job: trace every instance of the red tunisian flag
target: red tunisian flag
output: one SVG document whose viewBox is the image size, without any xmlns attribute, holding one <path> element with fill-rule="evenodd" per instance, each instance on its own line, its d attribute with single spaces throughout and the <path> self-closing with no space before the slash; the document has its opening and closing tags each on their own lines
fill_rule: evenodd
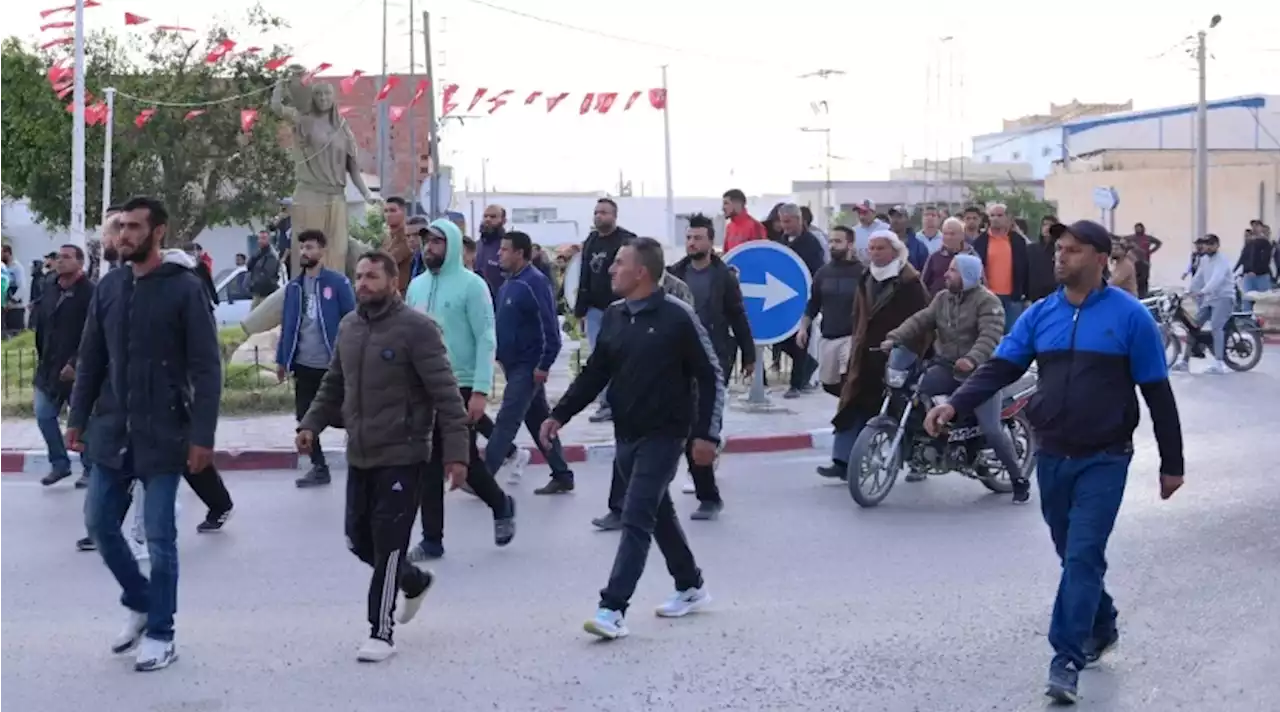
<svg viewBox="0 0 1280 712">
<path fill-rule="evenodd" d="M 459 89 L 458 84 L 450 84 L 445 87 L 442 98 L 442 115 L 447 115 L 457 108 L 458 104 L 452 102 L 453 97 Z"/>
<path fill-rule="evenodd" d="M 187 112 L 184 117 L 184 121 L 188 121 L 206 113 L 205 110 L 198 109 L 194 109 Z"/>
<path fill-rule="evenodd" d="M 375 97 L 375 101 L 378 102 L 386 100 L 389 95 L 398 85 L 400 81 L 398 76 L 393 75 L 388 77 L 385 84 L 379 91 Z"/>
<path fill-rule="evenodd" d="M 624 111 L 629 111 L 641 95 L 643 93 L 639 91 L 634 91 L 630 96 L 624 106 Z"/>
<path fill-rule="evenodd" d="M 353 91 L 355 86 L 359 79 L 363 74 L 362 70 L 355 70 L 350 76 L 340 81 L 340 88 L 343 95 L 348 95 Z"/>
<path fill-rule="evenodd" d="M 270 71 L 275 71 L 284 66 L 292 57 L 287 55 L 282 57 L 276 58 L 269 60 L 265 63 L 265 68 Z"/>
<path fill-rule="evenodd" d="M 413 106 L 423 99 L 429 86 L 428 80 L 419 80 L 408 106 Z"/>
<path fill-rule="evenodd" d="M 532 91 L 526 98 L 524 102 L 525 105 L 531 105 L 542 95 L 542 91 Z"/>
<path fill-rule="evenodd" d="M 58 22 L 46 23 L 40 27 L 40 31 L 47 31 L 51 29 L 65 29 L 74 27 L 74 21 L 60 21 Z"/>
<path fill-rule="evenodd" d="M 52 40 L 41 45 L 39 49 L 47 50 L 57 46 L 74 43 L 74 37 L 65 37 L 53 40 Z"/>
<path fill-rule="evenodd" d="M 325 62 L 317 66 L 300 80 L 303 85 L 309 85 L 319 73 L 328 69 L 332 66 L 330 63 Z"/>
<path fill-rule="evenodd" d="M 667 89 L 658 88 L 649 90 L 649 102 L 654 109 L 665 110 L 667 103 Z"/>
<path fill-rule="evenodd" d="M 242 131 L 246 133 L 250 132 L 258 116 L 258 111 L 254 109 L 243 109 L 240 113 L 240 124 Z"/>
<path fill-rule="evenodd" d="M 587 114 L 590 110 L 594 102 L 595 94 L 588 91 L 585 95 L 580 105 L 579 113 L 583 115 Z"/>
<path fill-rule="evenodd" d="M 141 128 L 153 117 L 156 112 L 156 109 L 142 109 L 135 118 L 134 123 L 137 128 Z"/>
<path fill-rule="evenodd" d="M 487 100 L 491 105 L 487 113 L 492 114 L 497 111 L 500 107 L 507 104 L 505 97 L 515 92 L 512 90 L 505 90 Z"/>
<path fill-rule="evenodd" d="M 65 6 L 42 10 L 39 14 L 42 19 L 47 18 L 48 16 L 62 12 L 75 12 L 75 5 L 68 5 L 70 6 Z M 87 0 L 84 4 L 84 8 L 87 9 L 100 6 L 100 3 L 95 0 Z"/>
<path fill-rule="evenodd" d="M 598 113 L 605 114 L 612 108 L 618 96 L 617 92 L 605 92 L 596 95 L 595 109 Z"/>
<path fill-rule="evenodd" d="M 559 103 L 569 96 L 569 92 L 564 92 L 554 96 L 547 96 L 547 109 L 548 113 L 554 110 Z"/>
<path fill-rule="evenodd" d="M 397 123 L 403 118 L 407 111 L 407 107 L 400 105 L 394 105 L 389 108 L 388 113 L 389 119 L 391 123 Z"/>
<path fill-rule="evenodd" d="M 124 21 L 127 26 L 139 25 L 144 24 L 150 21 L 150 18 L 128 12 L 124 12 Z"/>
<path fill-rule="evenodd" d="M 235 48 L 236 44 L 233 40 L 225 39 L 220 42 L 210 51 L 206 57 L 206 63 L 212 64 L 221 60 Z"/>
<path fill-rule="evenodd" d="M 466 111 L 472 111 L 484 97 L 487 92 L 487 88 L 481 88 L 477 89 Z"/>
</svg>

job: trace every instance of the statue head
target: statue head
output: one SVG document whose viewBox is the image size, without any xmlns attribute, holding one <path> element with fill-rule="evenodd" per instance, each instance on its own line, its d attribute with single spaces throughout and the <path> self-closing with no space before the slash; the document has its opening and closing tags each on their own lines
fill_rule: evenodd
<svg viewBox="0 0 1280 712">
<path fill-rule="evenodd" d="M 335 102 L 335 93 L 333 85 L 328 83 L 318 83 L 312 89 L 312 112 L 319 114 L 325 114 L 333 110 Z"/>
</svg>

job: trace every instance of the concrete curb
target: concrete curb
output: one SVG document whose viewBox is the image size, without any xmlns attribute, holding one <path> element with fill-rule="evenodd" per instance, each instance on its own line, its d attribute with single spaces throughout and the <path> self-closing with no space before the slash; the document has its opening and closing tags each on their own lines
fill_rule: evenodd
<svg viewBox="0 0 1280 712">
<path fill-rule="evenodd" d="M 729 454 L 753 454 L 829 448 L 831 443 L 831 430 L 827 428 L 804 433 L 772 434 L 727 437 L 722 452 Z M 267 450 L 220 450 L 215 453 L 215 466 L 224 471 L 294 470 L 307 463 L 308 459 L 291 450 L 271 449 Z M 49 468 L 47 454 L 43 451 L 29 450 L 2 450 L 0 454 L 0 474 L 45 473 Z M 607 463 L 613 460 L 615 446 L 613 442 L 563 445 L 564 456 L 569 463 Z M 330 463 L 336 466 L 345 461 L 345 451 L 338 449 L 324 451 Z M 544 460 L 536 448 L 525 446 L 530 451 L 532 464 L 545 464 Z"/>
</svg>

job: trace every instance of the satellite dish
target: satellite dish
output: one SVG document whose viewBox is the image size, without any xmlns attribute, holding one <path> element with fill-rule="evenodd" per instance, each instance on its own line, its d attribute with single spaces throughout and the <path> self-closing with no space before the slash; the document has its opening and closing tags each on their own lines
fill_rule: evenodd
<svg viewBox="0 0 1280 712">
<path fill-rule="evenodd" d="M 583 259 L 583 252 L 579 250 L 570 260 L 564 269 L 562 283 L 564 300 L 571 311 L 575 309 Z"/>
</svg>

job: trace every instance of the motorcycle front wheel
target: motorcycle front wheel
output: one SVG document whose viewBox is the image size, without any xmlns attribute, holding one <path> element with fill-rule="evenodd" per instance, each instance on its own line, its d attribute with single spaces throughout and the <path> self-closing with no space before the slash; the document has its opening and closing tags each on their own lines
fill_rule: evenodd
<svg viewBox="0 0 1280 712">
<path fill-rule="evenodd" d="M 886 497 L 893 487 L 902 464 L 899 448 L 892 448 L 896 427 L 888 424 L 866 425 L 858 435 L 849 457 L 848 486 L 852 497 L 858 505 L 864 508 L 876 507 Z"/>
<path fill-rule="evenodd" d="M 1255 330 L 1242 330 L 1236 329 L 1228 331 L 1225 337 L 1224 359 L 1227 366 L 1234 371 L 1241 372 L 1249 371 L 1258 365 L 1261 360 L 1264 342 L 1262 334 Z"/>
<path fill-rule="evenodd" d="M 1023 477 L 1028 479 L 1033 475 L 1036 464 L 1036 451 L 1038 446 L 1035 433 L 1024 411 L 1002 421 L 1006 434 L 1012 441 Z M 1013 492 L 1011 475 L 993 455 L 988 466 L 992 474 L 978 479 L 991 491 L 1004 494 Z"/>
<path fill-rule="evenodd" d="M 1165 354 L 1166 366 L 1170 367 L 1177 362 L 1182 354 L 1183 344 L 1183 340 L 1169 324 L 1160 324 L 1160 330 Z"/>
</svg>

